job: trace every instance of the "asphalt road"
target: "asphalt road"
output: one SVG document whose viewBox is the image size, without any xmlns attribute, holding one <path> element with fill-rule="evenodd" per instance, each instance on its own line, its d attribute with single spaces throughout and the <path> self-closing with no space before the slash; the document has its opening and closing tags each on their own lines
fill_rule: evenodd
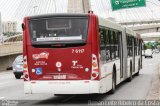
<svg viewBox="0 0 160 106">
<path fill-rule="evenodd" d="M 15 78 L 12 72 L 12 71 L 5 72 L 1 72 L 0 75 L 0 100 L 16 100 L 14 101 L 21 100 L 19 101 L 18 102 L 18 106 L 31 105 L 39 106 L 61 105 L 86 105 L 90 102 L 88 101 L 95 101 L 114 100 L 144 100 L 146 97 L 148 93 L 151 86 L 151 82 L 153 77 L 153 73 L 155 69 L 156 71 L 157 64 L 160 63 L 160 54 L 154 54 L 153 57 L 153 59 L 147 58 L 148 59 L 143 59 L 143 68 L 140 72 L 140 74 L 139 76 L 135 76 L 131 82 L 125 82 L 119 85 L 116 90 L 115 94 L 109 94 L 109 93 L 101 95 L 75 95 L 59 96 L 55 96 L 52 94 L 24 94 L 23 91 L 23 79 L 18 80 L 16 79 Z"/>
</svg>

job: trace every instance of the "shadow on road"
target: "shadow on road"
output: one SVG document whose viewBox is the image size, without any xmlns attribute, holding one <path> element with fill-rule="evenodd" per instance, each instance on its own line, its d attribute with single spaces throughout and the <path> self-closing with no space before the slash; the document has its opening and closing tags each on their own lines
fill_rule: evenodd
<svg viewBox="0 0 160 106">
<path fill-rule="evenodd" d="M 58 96 L 51 98 L 47 100 L 45 100 L 35 103 L 35 105 L 73 105 L 77 104 L 82 105 L 86 105 L 90 102 L 88 101 L 101 101 L 105 98 L 106 98 L 108 94 L 93 94 L 89 95 L 85 94 L 86 95 L 72 95 Z"/>
</svg>

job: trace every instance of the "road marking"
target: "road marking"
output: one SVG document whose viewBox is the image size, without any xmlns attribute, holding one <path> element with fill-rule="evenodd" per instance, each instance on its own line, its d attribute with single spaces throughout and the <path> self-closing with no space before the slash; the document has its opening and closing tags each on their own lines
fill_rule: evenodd
<svg viewBox="0 0 160 106">
<path fill-rule="evenodd" d="M 4 97 L 0 97 L 0 100 L 6 98 Z"/>
</svg>

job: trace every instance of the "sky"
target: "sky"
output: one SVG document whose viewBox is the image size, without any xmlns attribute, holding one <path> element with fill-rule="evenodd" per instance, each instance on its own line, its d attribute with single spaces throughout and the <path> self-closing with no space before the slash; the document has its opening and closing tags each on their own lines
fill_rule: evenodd
<svg viewBox="0 0 160 106">
<path fill-rule="evenodd" d="M 0 10 L 2 17 L 2 21 L 8 21 L 13 19 L 15 15 L 15 13 L 17 9 L 17 8 L 22 0 L 0 0 Z"/>
<path fill-rule="evenodd" d="M 17 21 L 19 25 L 23 22 L 23 17 L 25 16 L 37 14 L 54 13 L 65 13 L 67 12 L 67 8 L 68 0 L 0 0 L 0 10 L 2 17 L 2 21 Z M 95 12 L 94 13 L 102 17 L 106 18 L 111 17 L 115 18 L 116 21 L 121 22 L 129 21 L 144 20 L 155 20 L 160 19 L 160 1 L 158 0 L 146 0 L 147 2 L 147 3 L 146 7 L 135 8 L 118 10 L 116 11 L 112 11 L 111 6 L 110 0 L 90 0 L 91 9 Z"/>
</svg>

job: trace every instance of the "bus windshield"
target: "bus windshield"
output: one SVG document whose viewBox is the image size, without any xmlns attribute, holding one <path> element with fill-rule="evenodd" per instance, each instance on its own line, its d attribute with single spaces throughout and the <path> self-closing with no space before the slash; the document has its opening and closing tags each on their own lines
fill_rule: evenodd
<svg viewBox="0 0 160 106">
<path fill-rule="evenodd" d="M 30 19 L 29 22 L 29 24 L 31 40 L 33 45 L 36 44 L 43 44 L 41 45 L 50 44 L 65 44 L 80 43 L 85 43 L 87 38 L 88 26 L 88 17 L 53 17 L 51 18 L 34 19 Z"/>
</svg>

